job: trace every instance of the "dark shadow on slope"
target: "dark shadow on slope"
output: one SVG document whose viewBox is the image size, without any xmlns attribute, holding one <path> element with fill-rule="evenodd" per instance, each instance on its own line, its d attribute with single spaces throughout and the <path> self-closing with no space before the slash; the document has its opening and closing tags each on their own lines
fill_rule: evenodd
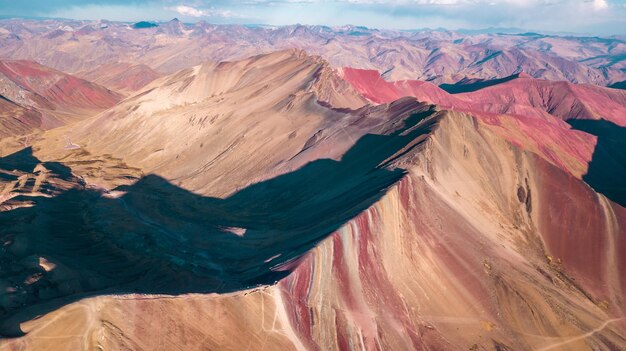
<svg viewBox="0 0 626 351">
<path fill-rule="evenodd" d="M 180 188 L 155 175 L 146 176 L 134 184 L 116 189 L 126 193 L 116 199 L 79 186 L 51 198 L 35 197 L 35 206 L 0 213 L 0 332 L 6 336 L 21 336 L 20 323 L 84 297 L 104 294 L 149 293 L 165 294 L 231 292 L 265 284 L 271 284 L 289 274 L 293 262 L 338 228 L 380 199 L 387 189 L 404 175 L 403 169 L 388 170 L 380 165 L 401 153 L 417 138 L 429 132 L 436 121 L 431 110 L 413 115 L 405 120 L 405 127 L 388 135 L 365 135 L 338 161 L 327 159 L 316 160 L 293 172 L 249 186 L 224 199 L 203 197 Z M 40 162 L 28 150 L 0 159 L 0 165 L 29 169 Z M 68 175 L 59 164 L 51 176 L 69 181 Z M 40 256 L 48 262 L 49 271 L 44 270 Z"/>
<path fill-rule="evenodd" d="M 32 149 L 30 146 L 15 153 L 2 158 L 0 158 L 0 169 L 7 171 L 13 171 L 15 170 L 23 172 L 32 172 L 35 167 L 42 162 L 33 156 Z"/>
<path fill-rule="evenodd" d="M 622 82 L 617 82 L 607 86 L 610 88 L 617 89 L 626 90 L 626 81 L 620 81 Z"/>
<path fill-rule="evenodd" d="M 484 88 L 503 83 L 510 81 L 519 77 L 519 74 L 515 74 L 504 78 L 497 79 L 487 80 L 470 81 L 470 82 L 462 80 L 456 83 L 452 84 L 443 84 L 439 85 L 440 88 L 447 92 L 451 94 L 455 94 L 466 93 L 476 91 Z"/>
<path fill-rule="evenodd" d="M 83 181 L 73 175 L 70 168 L 62 164 L 55 162 L 42 162 L 32 155 L 32 147 L 28 147 L 16 153 L 0 158 L 0 187 L 3 190 L 2 181 L 13 181 L 17 180 L 19 175 L 27 173 L 33 173 L 36 166 L 40 164 L 44 166 L 46 170 L 53 173 L 57 179 L 64 180 L 68 185 L 73 183 L 77 186 L 83 186 Z M 56 189 L 47 183 L 43 183 L 40 188 L 39 192 L 50 195 L 59 193 L 59 189 Z M 33 177 L 30 182 L 34 182 Z"/>
<path fill-rule="evenodd" d="M 598 137 L 597 143 L 587 173 L 583 178 L 588 184 L 598 192 L 601 193 L 614 202 L 626 207 L 626 128 L 605 120 L 569 120 L 568 123 L 575 129 L 589 133 Z"/>
</svg>

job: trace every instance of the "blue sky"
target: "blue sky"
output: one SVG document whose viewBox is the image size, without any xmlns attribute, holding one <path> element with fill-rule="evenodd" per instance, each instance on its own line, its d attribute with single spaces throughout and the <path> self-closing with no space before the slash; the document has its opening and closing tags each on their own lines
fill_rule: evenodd
<svg viewBox="0 0 626 351">
<path fill-rule="evenodd" d="M 460 28 L 475 29 L 491 27 L 512 27 L 538 31 L 587 33 L 603 35 L 626 34 L 626 0 L 247 0 L 239 1 L 215 0 L 0 0 L 0 15 L 55 17 L 82 19 L 104 19 L 126 21 L 150 20 L 165 21 L 176 17 L 187 22 L 202 20 L 214 23 L 245 23 L 281 25 L 294 23 L 336 25 L 350 24 L 393 29 L 440 28 L 456 29 Z"/>
</svg>

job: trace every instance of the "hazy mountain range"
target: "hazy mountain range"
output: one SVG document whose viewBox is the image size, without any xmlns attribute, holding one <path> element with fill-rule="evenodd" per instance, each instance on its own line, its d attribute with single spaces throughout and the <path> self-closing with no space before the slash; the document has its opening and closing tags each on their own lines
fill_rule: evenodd
<svg viewBox="0 0 626 351">
<path fill-rule="evenodd" d="M 103 21 L 69 21 L 52 20 L 38 21 L 6 20 L 0 21 L 0 57 L 6 58 L 34 60 L 44 65 L 70 73 L 80 75 L 109 63 L 144 64 L 162 74 L 170 74 L 180 69 L 210 61 L 241 59 L 253 55 L 295 47 L 323 57 L 334 66 L 346 66 L 379 70 L 392 79 L 418 79 L 438 83 L 454 83 L 464 78 L 494 79 L 522 72 L 537 78 L 604 85 L 626 80 L 626 40 L 620 37 L 607 38 L 570 36 L 564 37 L 533 33 L 511 34 L 481 34 L 471 35 L 441 30 L 414 32 L 379 30 L 356 26 L 335 27 L 294 25 L 281 27 L 230 25 L 212 25 L 205 22 L 185 24 L 175 19 L 154 27 L 136 28 L 133 24 Z"/>
</svg>

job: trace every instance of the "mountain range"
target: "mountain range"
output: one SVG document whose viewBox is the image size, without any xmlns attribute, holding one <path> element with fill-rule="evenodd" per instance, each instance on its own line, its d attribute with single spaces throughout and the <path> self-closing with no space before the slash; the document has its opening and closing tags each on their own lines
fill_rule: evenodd
<svg viewBox="0 0 626 351">
<path fill-rule="evenodd" d="M 626 91 L 605 86 L 626 79 L 621 51 L 626 47 L 620 38 L 565 37 L 533 34 L 462 34 L 449 31 L 399 32 L 356 27 L 292 26 L 283 27 L 185 24 L 177 20 L 153 25 L 98 21 L 42 20 L 1 20 L 0 33 L 0 349 L 15 350 L 247 350 L 618 350 L 626 348 L 626 135 Z"/>
<path fill-rule="evenodd" d="M 475 35 L 443 30 L 432 30 L 412 32 L 371 29 L 357 26 L 334 27 L 297 25 L 277 27 L 268 26 L 214 25 L 203 22 L 186 24 L 176 19 L 154 26 L 144 27 L 126 23 L 103 21 L 41 20 L 0 20 L 0 57 L 15 59 L 34 60 L 44 65 L 80 76 L 111 63 L 138 64 L 145 65 L 162 74 L 170 74 L 178 70 L 211 61 L 236 60 L 263 53 L 292 48 L 304 49 L 311 54 L 322 56 L 334 66 L 374 69 L 384 73 L 386 78 L 426 80 L 437 84 L 456 83 L 464 79 L 496 79 L 523 72 L 537 78 L 594 84 L 605 86 L 626 80 L 626 39 L 619 37 L 608 38 L 546 35 L 534 33 L 505 34 L 481 33 Z"/>
</svg>

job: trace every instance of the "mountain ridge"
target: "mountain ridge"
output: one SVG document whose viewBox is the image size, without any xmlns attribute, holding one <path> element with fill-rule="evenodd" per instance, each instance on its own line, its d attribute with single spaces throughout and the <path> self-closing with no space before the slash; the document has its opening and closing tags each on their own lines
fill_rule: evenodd
<svg viewBox="0 0 626 351">
<path fill-rule="evenodd" d="M 0 138 L 0 223 L 2 265 L 0 315 L 3 347 L 72 349 L 89 348 L 147 350 L 176 348 L 245 349 L 260 339 L 259 349 L 330 350 L 357 346 L 362 349 L 525 349 L 610 350 L 624 346 L 625 281 L 619 277 L 625 262 L 626 209 L 585 175 L 606 165 L 620 145 L 610 144 L 595 115 L 574 129 L 563 120 L 568 117 L 540 99 L 524 110 L 514 110 L 493 95 L 494 106 L 485 107 L 461 94 L 451 95 L 429 82 L 387 82 L 375 71 L 334 67 L 322 58 L 294 49 L 223 62 L 205 62 L 154 80 L 111 108 L 85 120 L 36 134 L 31 140 Z M 507 103 L 506 85 L 524 77 L 467 94 L 501 91 Z M 571 98 L 575 90 L 563 89 L 564 96 Z"/>
</svg>

